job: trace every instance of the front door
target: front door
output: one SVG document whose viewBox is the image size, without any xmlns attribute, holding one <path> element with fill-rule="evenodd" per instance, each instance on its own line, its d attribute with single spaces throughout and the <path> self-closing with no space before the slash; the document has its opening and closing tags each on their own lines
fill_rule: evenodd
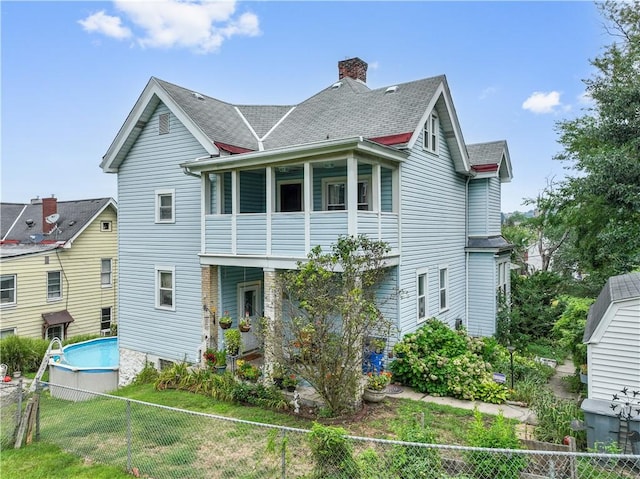
<svg viewBox="0 0 640 479">
<path fill-rule="evenodd" d="M 259 320 L 262 314 L 262 310 L 261 281 L 255 281 L 238 284 L 238 318 L 249 317 L 251 322 L 251 331 L 242 334 L 242 344 L 241 353 L 246 353 L 255 350 L 259 348 L 259 342 L 255 332 L 260 327 Z"/>
</svg>

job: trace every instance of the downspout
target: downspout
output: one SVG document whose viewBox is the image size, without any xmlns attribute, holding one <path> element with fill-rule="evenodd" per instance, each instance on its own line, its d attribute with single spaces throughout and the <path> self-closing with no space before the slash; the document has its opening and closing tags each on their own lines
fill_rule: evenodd
<svg viewBox="0 0 640 479">
<path fill-rule="evenodd" d="M 465 250 L 465 328 L 468 332 L 469 322 L 469 252 Z M 465 247 L 468 243 L 469 234 L 468 236 L 469 227 L 469 197 L 468 193 L 469 183 L 472 176 L 468 176 L 465 183 Z"/>
</svg>

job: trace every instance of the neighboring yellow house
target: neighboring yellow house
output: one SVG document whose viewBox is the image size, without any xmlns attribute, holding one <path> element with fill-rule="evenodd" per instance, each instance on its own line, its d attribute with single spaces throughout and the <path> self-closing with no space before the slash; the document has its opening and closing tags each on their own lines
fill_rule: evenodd
<svg viewBox="0 0 640 479">
<path fill-rule="evenodd" d="M 31 204 L 1 203 L 0 216 L 0 337 L 14 334 L 36 338 L 63 338 L 83 334 L 109 334 L 111 327 L 117 320 L 117 206 L 112 198 L 105 198 L 71 201 L 59 201 L 54 197 L 31 200 Z"/>
</svg>

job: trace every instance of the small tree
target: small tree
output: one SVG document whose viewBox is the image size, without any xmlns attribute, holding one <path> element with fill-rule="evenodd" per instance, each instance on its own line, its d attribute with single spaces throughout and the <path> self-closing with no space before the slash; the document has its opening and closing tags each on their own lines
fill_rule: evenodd
<svg viewBox="0 0 640 479">
<path fill-rule="evenodd" d="M 332 248 L 330 253 L 324 253 L 320 247 L 314 248 L 308 256 L 308 261 L 298 264 L 298 270 L 286 272 L 280 278 L 283 291 L 286 299 L 283 305 L 289 309 L 289 320 L 285 321 L 283 348 L 291 370 L 314 387 L 333 414 L 342 414 L 352 410 L 360 404 L 362 388 L 362 366 L 364 341 L 366 337 L 389 335 L 390 323 L 384 318 L 377 304 L 376 291 L 386 275 L 383 260 L 390 247 L 384 242 L 372 241 L 362 235 L 357 237 L 341 236 Z"/>
</svg>

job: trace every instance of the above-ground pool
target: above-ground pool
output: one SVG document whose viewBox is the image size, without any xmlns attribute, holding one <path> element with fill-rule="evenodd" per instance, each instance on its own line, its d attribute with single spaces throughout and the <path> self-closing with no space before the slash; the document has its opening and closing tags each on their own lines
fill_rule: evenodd
<svg viewBox="0 0 640 479">
<path fill-rule="evenodd" d="M 49 364 L 49 383 L 52 396 L 65 399 L 78 400 L 90 399 L 91 395 L 56 386 L 61 386 L 95 392 L 107 392 L 117 389 L 119 362 L 117 336 L 92 340 L 74 344 L 65 347 L 59 352 L 52 352 Z"/>
</svg>

